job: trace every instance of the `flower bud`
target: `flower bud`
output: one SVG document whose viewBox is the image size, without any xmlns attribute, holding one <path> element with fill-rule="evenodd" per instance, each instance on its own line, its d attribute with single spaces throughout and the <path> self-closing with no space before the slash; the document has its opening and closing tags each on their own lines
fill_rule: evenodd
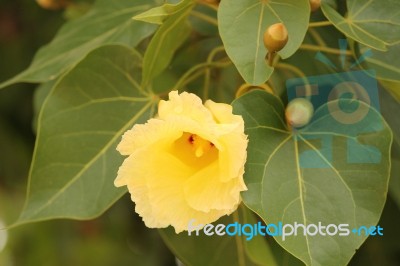
<svg viewBox="0 0 400 266">
<path fill-rule="evenodd" d="M 269 53 L 274 53 L 279 51 L 283 49 L 287 43 L 288 41 L 288 33 L 286 28 L 284 24 L 282 23 L 276 23 L 267 28 L 267 29 L 264 33 L 264 45 L 266 49 L 267 49 Z"/>
<path fill-rule="evenodd" d="M 317 11 L 320 8 L 321 4 L 321 0 L 310 0 L 310 5 L 312 13 L 313 12 Z"/>
<path fill-rule="evenodd" d="M 296 98 L 290 102 L 286 108 L 285 114 L 287 122 L 290 126 L 295 127 L 300 127 L 304 126 L 309 123 L 313 115 L 314 109 L 312 103 L 308 100 L 304 98 Z"/>
<path fill-rule="evenodd" d="M 66 7 L 68 3 L 67 4 L 67 0 L 37 0 L 35 1 L 39 4 L 38 5 L 45 9 L 52 10 L 56 10 L 61 9 Z"/>
</svg>

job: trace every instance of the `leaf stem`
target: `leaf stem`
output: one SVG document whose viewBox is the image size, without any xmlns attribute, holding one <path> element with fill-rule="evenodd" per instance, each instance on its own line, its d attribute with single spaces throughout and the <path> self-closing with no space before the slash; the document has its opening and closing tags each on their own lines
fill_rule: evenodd
<svg viewBox="0 0 400 266">
<path fill-rule="evenodd" d="M 350 56 L 352 55 L 352 52 L 349 50 L 342 51 L 338 49 L 316 45 L 306 44 L 302 44 L 299 49 L 313 51 L 319 51 L 333 54 L 340 55 L 343 53 Z"/>
<path fill-rule="evenodd" d="M 222 68 L 227 66 L 231 64 L 232 62 L 227 58 L 225 58 L 218 61 L 210 63 L 207 62 L 196 65 L 191 68 L 182 76 L 181 77 L 172 89 L 173 90 L 180 90 L 185 86 L 202 75 L 206 68 L 209 67 Z"/>
<path fill-rule="evenodd" d="M 197 0 L 197 2 L 196 0 L 197 4 L 205 6 L 210 8 L 216 11 L 218 11 L 218 6 L 216 5 L 205 2 L 202 0 Z"/>
<path fill-rule="evenodd" d="M 309 28 L 315 27 L 319 27 L 328 26 L 332 25 L 332 22 L 328 21 L 321 21 L 317 22 L 310 22 L 309 24 Z"/>
<path fill-rule="evenodd" d="M 309 28 L 308 31 L 311 36 L 315 41 L 318 45 L 323 46 L 327 46 L 326 42 L 323 39 L 317 31 L 317 30 L 313 28 Z"/>
<path fill-rule="evenodd" d="M 218 23 L 217 19 L 214 18 L 210 16 L 206 15 L 203 13 L 193 10 L 191 11 L 191 15 L 202 20 L 207 22 L 218 27 Z"/>
<path fill-rule="evenodd" d="M 285 63 L 281 63 L 281 62 L 274 66 L 278 69 L 282 69 L 290 71 L 296 75 L 303 80 L 305 91 L 305 98 L 309 100 L 310 100 L 312 94 L 312 90 L 305 73 L 298 68 L 296 66 Z"/>
<path fill-rule="evenodd" d="M 210 67 L 207 67 L 205 70 L 204 84 L 203 89 L 203 100 L 204 100 L 208 99 L 209 91 L 211 76 L 211 71 Z M 224 46 L 217 46 L 219 47 L 215 47 L 209 54 L 207 58 L 207 63 L 212 63 L 216 55 L 221 52 L 225 52 L 225 50 Z"/>
</svg>

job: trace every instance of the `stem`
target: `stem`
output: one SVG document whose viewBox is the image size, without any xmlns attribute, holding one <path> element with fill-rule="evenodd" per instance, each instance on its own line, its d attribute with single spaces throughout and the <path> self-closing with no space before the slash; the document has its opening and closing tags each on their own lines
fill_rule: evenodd
<svg viewBox="0 0 400 266">
<path fill-rule="evenodd" d="M 292 65 L 285 63 L 278 63 L 275 67 L 278 69 L 282 69 L 290 71 L 296 75 L 300 78 L 303 79 L 305 90 L 305 98 L 309 100 L 311 99 L 312 92 L 311 87 L 306 76 L 304 72 L 303 72 L 298 68 Z"/>
<path fill-rule="evenodd" d="M 235 95 L 235 99 L 239 98 L 241 96 L 249 91 L 253 89 L 262 89 L 267 92 L 273 95 L 276 95 L 275 92 L 272 87 L 267 84 L 264 83 L 259 85 L 252 85 L 247 83 L 243 83 L 236 92 Z"/>
<path fill-rule="evenodd" d="M 343 53 L 350 56 L 352 55 L 352 52 L 349 50 L 342 51 L 338 49 L 321 46 L 318 45 L 302 44 L 299 49 L 305 50 L 316 51 L 320 51 L 333 54 L 340 55 Z"/>
<path fill-rule="evenodd" d="M 201 0 L 197 0 L 197 2 L 196 0 L 197 4 L 201 5 L 206 6 L 216 11 L 218 11 L 218 6 L 210 3 L 205 2 Z"/>
<path fill-rule="evenodd" d="M 178 81 L 172 89 L 173 90 L 179 90 L 181 89 L 188 84 L 199 77 L 205 70 L 205 68 L 209 67 L 222 68 L 227 66 L 231 64 L 230 60 L 223 59 L 218 61 L 210 63 L 204 63 L 196 65 L 188 70 Z"/>
<path fill-rule="evenodd" d="M 311 36 L 315 41 L 318 45 L 326 47 L 327 45 L 325 41 L 324 41 L 320 35 L 316 30 L 317 29 L 311 28 L 309 28 L 308 31 Z"/>
<path fill-rule="evenodd" d="M 310 22 L 309 24 L 309 28 L 316 27 L 329 26 L 333 24 L 329 21 L 321 21 L 319 22 Z"/>
<path fill-rule="evenodd" d="M 203 88 L 203 100 L 209 99 L 208 98 L 209 89 L 210 85 L 211 73 L 210 67 L 207 67 L 205 71 L 204 85 Z M 213 60 L 218 53 L 223 51 L 224 53 L 225 51 L 225 50 L 224 46 L 217 46 L 219 47 L 215 47 L 210 53 L 207 58 L 207 63 L 212 63 Z"/>
<path fill-rule="evenodd" d="M 193 10 L 192 9 L 191 14 L 192 16 L 196 17 L 213 25 L 218 26 L 218 21 L 214 18 L 210 16 L 206 15 L 203 13 Z"/>
</svg>

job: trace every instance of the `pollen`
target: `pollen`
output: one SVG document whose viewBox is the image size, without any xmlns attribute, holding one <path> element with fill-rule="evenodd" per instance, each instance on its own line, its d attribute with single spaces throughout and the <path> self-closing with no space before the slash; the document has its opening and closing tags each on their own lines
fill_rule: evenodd
<svg viewBox="0 0 400 266">
<path fill-rule="evenodd" d="M 197 158 L 201 157 L 209 151 L 214 145 L 209 141 L 204 139 L 197 135 L 193 134 L 189 136 L 189 141 L 192 146 L 193 151 L 194 149 L 195 155 Z"/>
</svg>

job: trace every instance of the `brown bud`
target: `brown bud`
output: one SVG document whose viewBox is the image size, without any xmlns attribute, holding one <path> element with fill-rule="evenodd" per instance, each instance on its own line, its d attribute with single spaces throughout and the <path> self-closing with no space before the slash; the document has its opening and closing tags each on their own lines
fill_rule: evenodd
<svg viewBox="0 0 400 266">
<path fill-rule="evenodd" d="M 321 4 L 321 0 L 310 0 L 310 5 L 312 13 L 313 12 L 317 11 L 320 8 Z"/>
<path fill-rule="evenodd" d="M 38 5 L 45 9 L 54 10 L 56 10 L 64 8 L 68 5 L 68 0 L 37 0 L 35 1 L 39 4 Z"/>
<path fill-rule="evenodd" d="M 288 33 L 286 28 L 284 24 L 282 23 L 276 23 L 267 28 L 267 29 L 264 33 L 264 45 L 266 49 L 267 49 L 269 53 L 274 53 L 279 51 L 283 49 L 287 43 L 288 41 Z"/>
</svg>

